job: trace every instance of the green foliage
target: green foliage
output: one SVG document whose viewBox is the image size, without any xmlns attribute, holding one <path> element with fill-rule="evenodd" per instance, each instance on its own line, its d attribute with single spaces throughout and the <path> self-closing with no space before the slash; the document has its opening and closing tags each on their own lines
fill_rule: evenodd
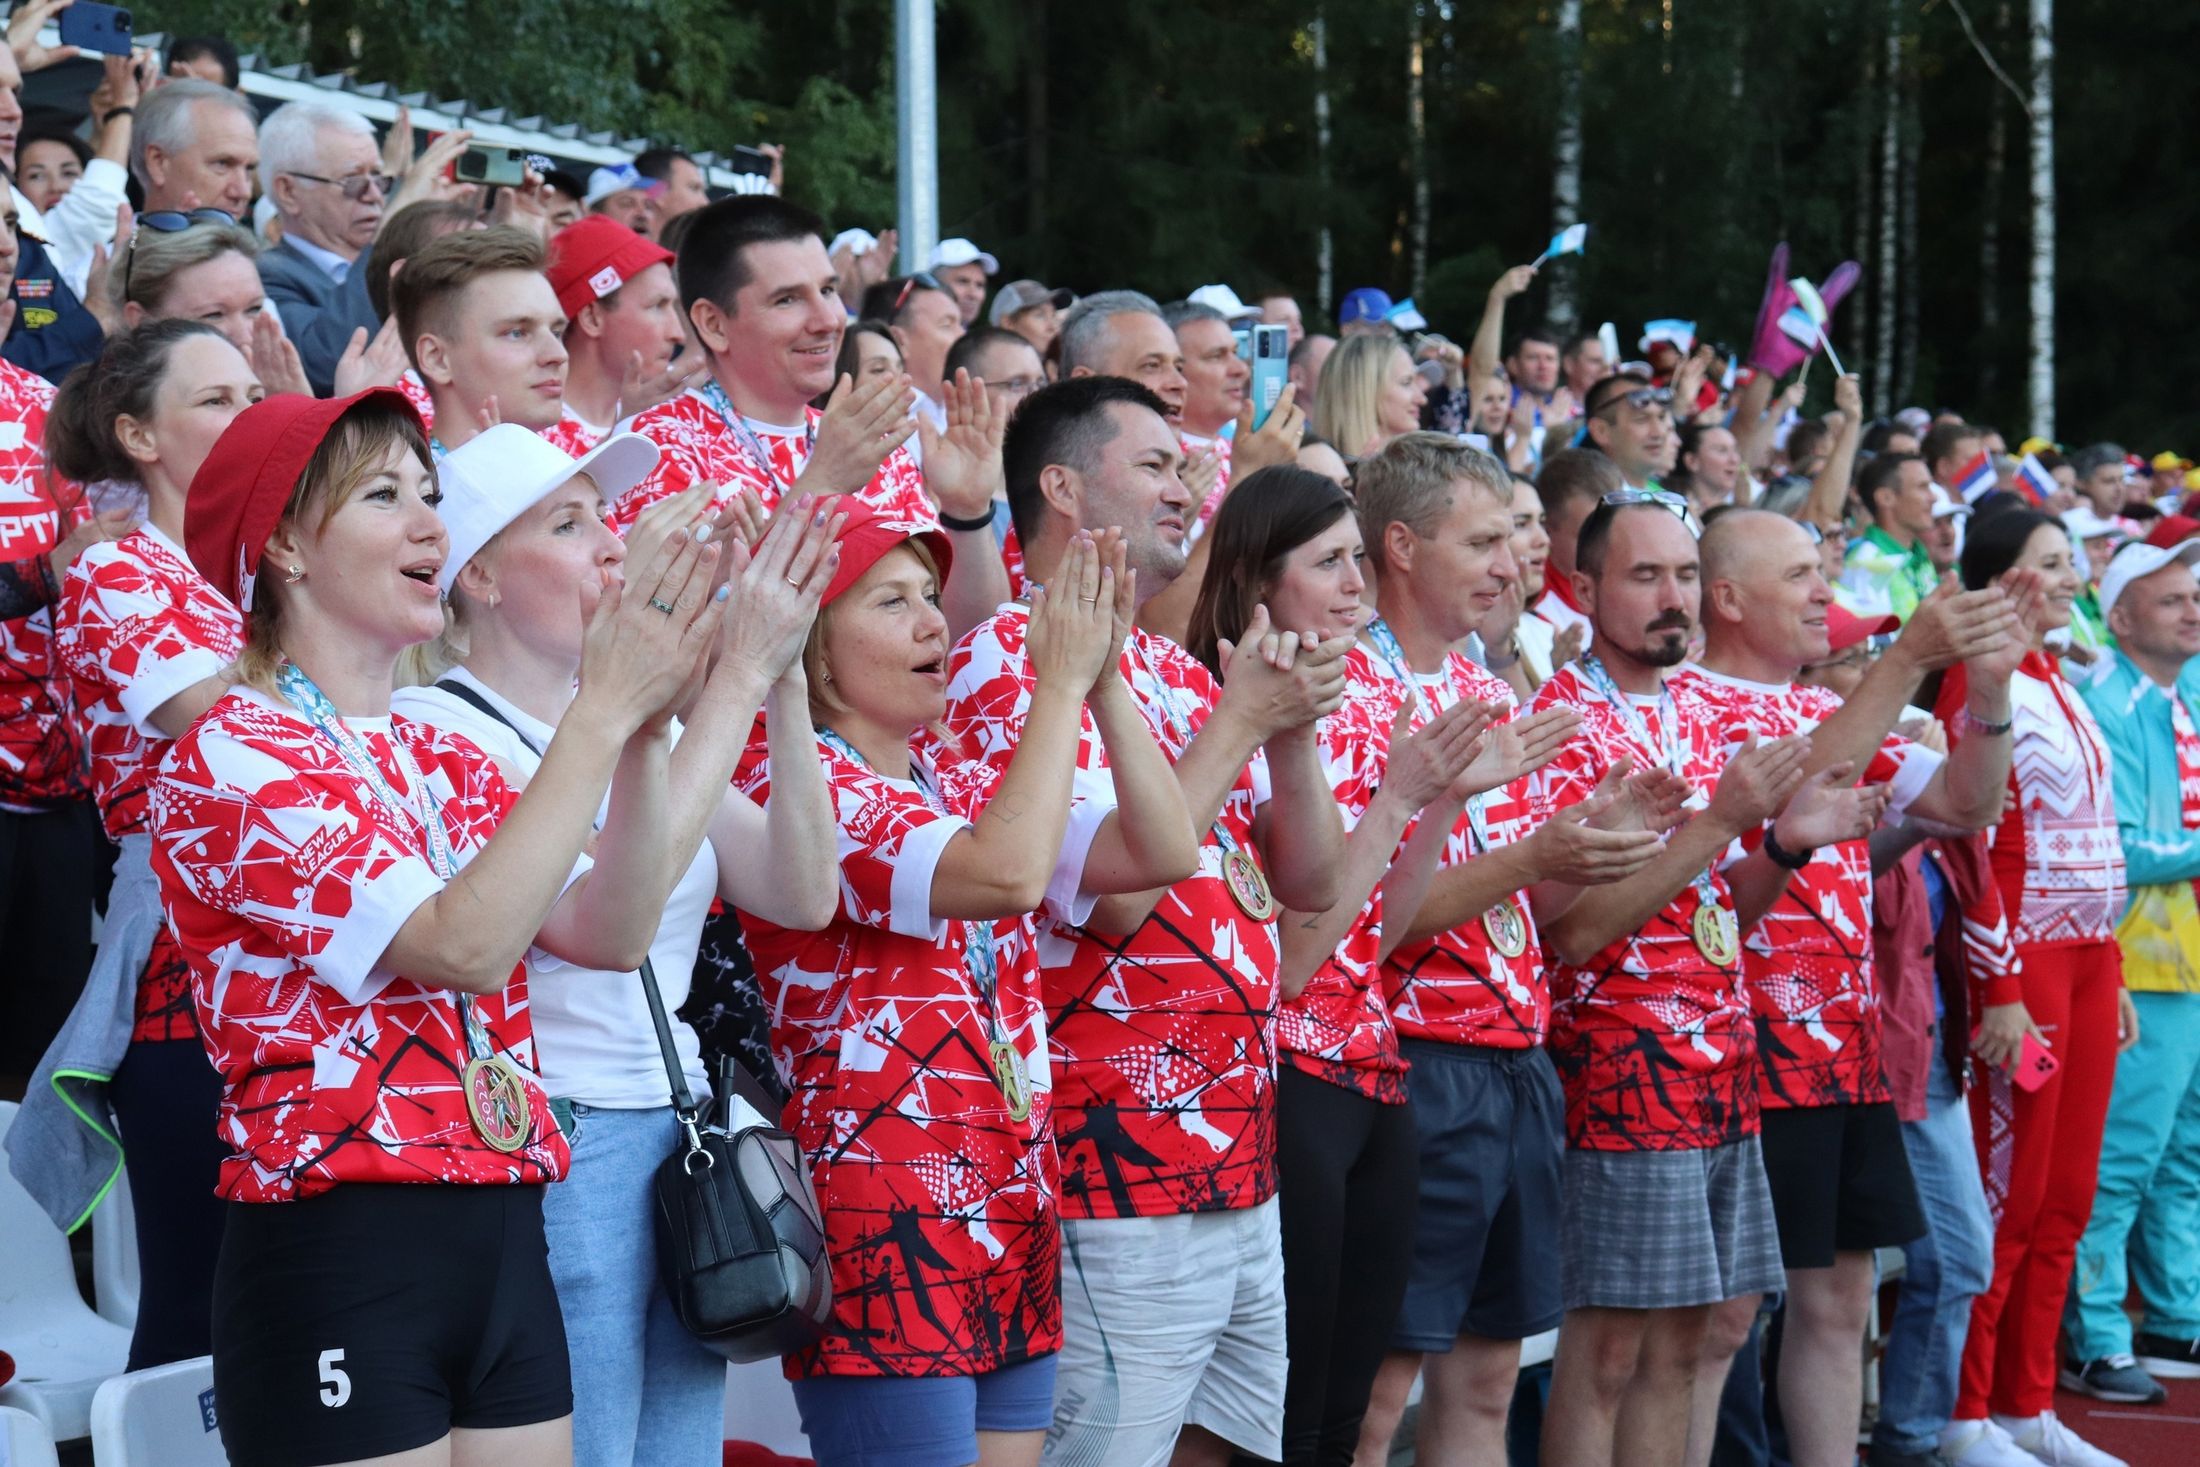
<svg viewBox="0 0 2200 1467">
<path fill-rule="evenodd" d="M 1325 0 L 1333 129 L 1326 192 L 1317 171 L 1311 32 L 1318 0 L 939 0 L 941 226 L 1000 253 L 1011 270 L 1087 289 L 1132 282 L 1164 296 L 1210 281 L 1294 287 L 1313 313 L 1319 226 L 1334 238 L 1335 286 L 1411 287 L 1406 42 L 1417 14 L 1423 39 L 1432 232 L 1423 304 L 1441 330 L 1470 333 L 1489 279 L 1547 238 L 1559 59 L 1550 0 Z M 1874 240 L 1881 96 L 1866 71 L 1882 59 L 1889 0 L 1583 0 L 1583 216 L 1595 225 L 1590 255 L 1554 266 L 1577 274 L 1583 319 L 1616 321 L 1627 340 L 1653 315 L 1693 315 L 1707 335 L 1738 342 L 1753 322 L 1770 245 L 1789 239 L 1797 270 L 1818 277 Z M 892 221 L 894 160 L 891 0 L 163 0 L 139 14 L 142 29 L 219 30 L 267 56 L 700 148 L 776 139 L 788 145 L 789 191 L 840 224 Z M 2066 435 L 2200 446 L 2200 410 L 2188 385 L 2200 371 L 2200 295 L 2183 284 L 2200 229 L 2184 6 L 2059 0 L 2060 415 Z M 2025 118 L 1966 41 L 1946 0 L 1897 0 L 1919 104 L 1916 391 L 2021 430 L 2029 221 Z M 2009 131 L 1996 278 L 1979 276 L 1985 137 L 1997 108 Z M 1968 6 L 2012 76 L 2027 77 L 2021 0 L 2010 32 L 1996 30 L 1997 0 Z M 1866 288 L 1841 309 L 1845 345 L 1883 272 L 1867 253 Z M 1516 326 L 1543 308 L 1540 284 L 1513 311 Z M 1989 291 L 2002 321 L 1990 338 L 1979 327 Z"/>
</svg>

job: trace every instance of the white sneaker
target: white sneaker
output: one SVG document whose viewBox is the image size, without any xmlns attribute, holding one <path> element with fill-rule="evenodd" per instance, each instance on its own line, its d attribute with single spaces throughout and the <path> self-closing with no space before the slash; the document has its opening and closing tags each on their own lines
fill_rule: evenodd
<svg viewBox="0 0 2200 1467">
<path fill-rule="evenodd" d="M 2123 1460 L 2086 1442 L 2061 1422 L 2054 1411 L 2050 1410 L 2032 1418 L 1994 1416 L 1992 1421 L 2006 1432 L 2015 1445 L 2049 1467 L 2129 1467 Z"/>
<path fill-rule="evenodd" d="M 1942 1429 L 1939 1438 L 1940 1453 L 1952 1467 L 2040 1467 L 2040 1459 L 2018 1445 L 2006 1430 L 1992 1419 L 1959 1420 Z"/>
</svg>

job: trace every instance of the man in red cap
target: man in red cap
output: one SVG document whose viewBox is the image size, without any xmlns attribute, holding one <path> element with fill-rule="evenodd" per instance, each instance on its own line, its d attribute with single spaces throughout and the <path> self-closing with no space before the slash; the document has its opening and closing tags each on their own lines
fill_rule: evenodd
<svg viewBox="0 0 2200 1467">
<path fill-rule="evenodd" d="M 569 359 L 564 411 L 576 443 L 584 449 L 600 441 L 623 416 L 642 411 L 690 387 L 707 368 L 702 352 L 692 352 L 675 364 L 685 339 L 670 251 L 604 215 L 588 215 L 551 239 L 548 279 L 569 324 L 564 339 Z"/>
<path fill-rule="evenodd" d="M 1761 1145 L 1787 1279 L 1788 1314 L 1780 1368 L 1781 1406 L 1797 1461 L 1826 1462 L 1852 1457 L 1862 1384 L 1854 1342 L 1864 1325 L 1874 1283 L 1873 1250 L 1915 1241 L 1926 1229 L 1880 1056 L 1879 996 L 1871 968 L 1871 862 L 1865 841 L 1794 852 L 1778 850 L 1767 835 L 1765 851 L 1795 873 L 1744 942 L 1743 963 L 1757 1037 Z M 1738 509 L 1716 516 L 1701 540 L 1706 656 L 1674 679 L 1714 710 L 1724 744 L 1810 733 L 1817 766 L 1850 762 L 1864 782 L 1891 786 L 1890 816 L 1917 815 L 1947 826 L 1973 830 L 1998 817 L 2012 749 L 2007 737 L 1967 737 L 1950 757 L 1893 732 L 1894 713 L 1878 718 L 1868 699 L 1845 719 L 1842 700 L 1821 688 L 1796 685 L 1797 673 L 1828 658 L 1834 591 L 1824 577 L 1819 546 L 1803 526 L 1776 513 Z M 1982 733 L 2009 727 L 2009 680 L 2027 645 L 1998 619 L 1968 655 L 1971 719 Z M 1748 1338 L 1761 1300 L 1754 1293 L 1729 1300 L 1715 1312 L 1696 1396 L 1697 1426 L 1709 1437 L 1730 1360 Z M 1946 594 L 1923 604 L 1888 656 L 1912 664 L 1944 613 L 1925 609 L 1956 599 Z M 2004 593 L 1980 592 L 1989 611 Z"/>
</svg>

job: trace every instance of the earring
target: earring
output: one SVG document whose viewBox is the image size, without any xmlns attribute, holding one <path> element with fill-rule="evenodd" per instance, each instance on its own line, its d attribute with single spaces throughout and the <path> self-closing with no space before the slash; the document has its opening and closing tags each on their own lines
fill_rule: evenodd
<svg viewBox="0 0 2200 1467">
<path fill-rule="evenodd" d="M 296 584 L 303 580 L 305 575 L 304 568 L 293 563 L 287 568 L 286 584 Z"/>
</svg>

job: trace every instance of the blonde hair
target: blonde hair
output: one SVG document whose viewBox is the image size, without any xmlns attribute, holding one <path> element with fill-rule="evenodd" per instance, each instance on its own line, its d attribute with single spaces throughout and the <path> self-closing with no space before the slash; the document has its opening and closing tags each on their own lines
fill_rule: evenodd
<svg viewBox="0 0 2200 1467">
<path fill-rule="evenodd" d="M 1346 338 L 1334 349 L 1322 367 L 1313 408 L 1312 432 L 1333 444 L 1346 458 L 1356 460 L 1372 452 L 1370 445 L 1382 436 L 1378 408 L 1393 353 L 1405 350 L 1394 334 L 1358 334 Z"/>
<path fill-rule="evenodd" d="M 1403 523 L 1419 537 L 1431 536 L 1450 507 L 1454 487 L 1464 484 L 1509 504 L 1514 490 L 1510 473 L 1496 457 L 1440 432 L 1418 431 L 1400 435 L 1360 462 L 1354 481 L 1362 538 L 1368 550 L 1368 567 L 1379 579 L 1386 569 L 1385 537 L 1390 524 Z"/>
<path fill-rule="evenodd" d="M 261 248 L 249 232 L 235 225 L 202 224 L 169 233 L 140 227 L 109 270 L 108 293 L 116 309 L 133 302 L 151 316 L 161 315 L 161 302 L 177 276 L 186 270 L 233 253 L 255 263 Z"/>
<path fill-rule="evenodd" d="M 322 533 L 355 488 L 374 473 L 392 447 L 403 446 L 432 471 L 432 458 L 417 415 L 409 406 L 375 398 L 354 405 L 336 420 L 313 454 L 287 500 L 277 527 L 311 525 L 313 535 Z M 254 589 L 252 609 L 247 613 L 245 646 L 232 670 L 235 680 L 269 694 L 277 693 L 276 674 L 284 659 L 282 648 L 283 578 L 265 558 L 265 547 Z"/>
</svg>

